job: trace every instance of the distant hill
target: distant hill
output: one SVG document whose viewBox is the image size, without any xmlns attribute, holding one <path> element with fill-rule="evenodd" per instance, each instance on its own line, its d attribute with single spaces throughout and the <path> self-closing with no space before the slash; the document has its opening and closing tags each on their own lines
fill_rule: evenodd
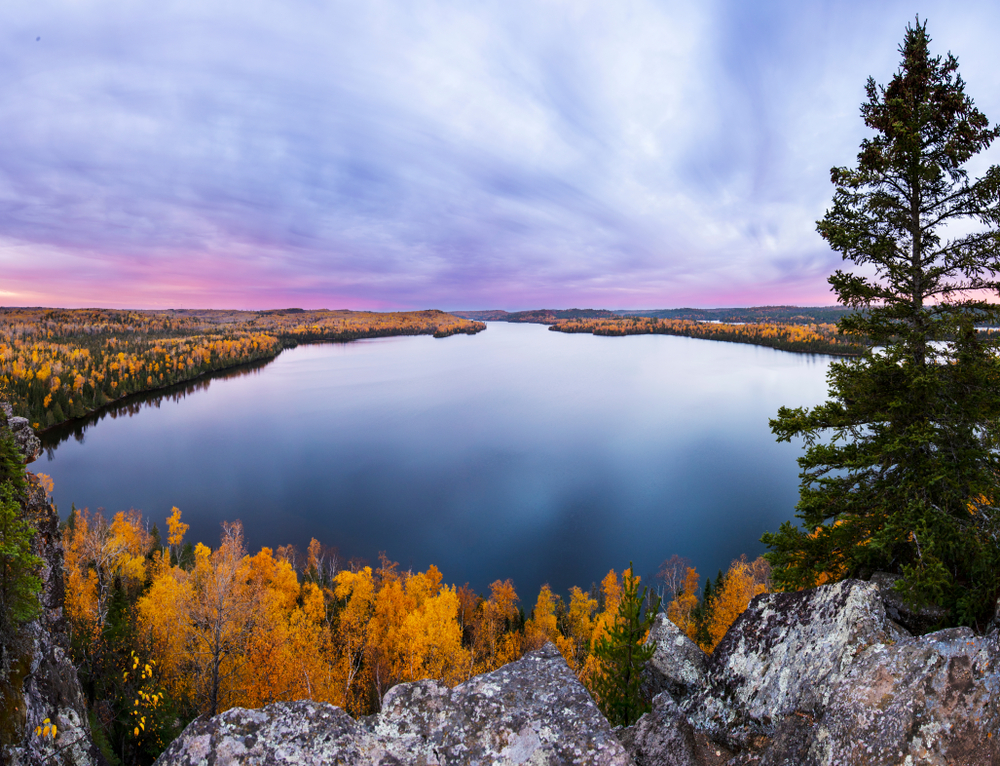
<svg viewBox="0 0 1000 766">
<path fill-rule="evenodd" d="M 509 312 L 502 310 L 483 310 L 479 311 L 459 311 L 451 312 L 453 315 L 474 321 L 507 321 L 507 317 L 509 316 Z"/>
<path fill-rule="evenodd" d="M 473 311 L 458 311 L 450 312 L 452 315 L 475 321 L 498 321 L 549 324 L 561 319 L 612 318 L 621 315 L 610 310 L 598 309 L 574 309 L 560 310 L 544 309 L 516 312 L 508 312 L 501 310 Z"/>
</svg>

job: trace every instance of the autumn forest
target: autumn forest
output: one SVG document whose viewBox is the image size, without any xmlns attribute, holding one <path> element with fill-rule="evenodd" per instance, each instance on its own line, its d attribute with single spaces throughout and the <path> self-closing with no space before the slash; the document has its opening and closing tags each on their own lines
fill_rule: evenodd
<svg viewBox="0 0 1000 766">
<path fill-rule="evenodd" d="M 34 427 L 42 429 L 85 414 L 131 394 L 168 387 L 209 373 L 274 357 L 284 348 L 307 342 L 352 340 L 403 335 L 431 334 L 437 337 L 482 331 L 486 325 L 436 311 L 385 313 L 296 309 L 254 312 L 196 310 L 140 311 L 0 308 L 0 401 L 10 401 L 16 415 L 28 418 Z"/>
<path fill-rule="evenodd" d="M 217 546 L 188 542 L 181 510 L 174 508 L 161 527 L 136 511 L 120 512 L 109 518 L 98 512 L 73 510 L 64 530 L 66 599 L 74 656 L 93 710 L 92 728 L 101 733 L 107 753 L 126 762 L 151 761 L 179 731 L 177 727 L 201 713 L 213 714 L 235 706 L 258 707 L 276 701 L 308 698 L 344 707 L 355 716 L 377 712 L 384 693 L 396 683 L 433 677 L 452 686 L 517 659 L 524 653 L 552 641 L 601 705 L 600 683 L 610 672 L 595 649 L 614 627 L 625 590 L 640 579 L 630 571 L 609 571 L 600 583 L 556 595 L 547 585 L 525 604 L 509 580 L 496 580 L 484 594 L 447 582 L 434 565 L 423 572 L 405 571 L 384 555 L 376 566 L 345 559 L 314 538 L 304 552 L 289 546 L 246 551 L 240 522 L 225 524 Z M 653 584 L 671 620 L 708 652 L 755 595 L 769 590 L 769 566 L 762 560 L 735 560 L 729 570 L 700 587 L 699 574 L 683 559 L 675 555 L 663 563 Z"/>
</svg>

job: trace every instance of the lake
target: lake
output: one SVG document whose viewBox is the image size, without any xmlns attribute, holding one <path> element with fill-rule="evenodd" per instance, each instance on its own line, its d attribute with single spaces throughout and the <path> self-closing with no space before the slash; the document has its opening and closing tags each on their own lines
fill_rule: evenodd
<svg viewBox="0 0 1000 766">
<path fill-rule="evenodd" d="M 645 580 L 672 553 L 688 557 L 703 575 L 714 574 L 743 552 L 752 557 L 763 551 L 759 535 L 794 517 L 800 444 L 776 444 L 767 424 L 781 406 L 814 405 L 824 400 L 829 357 L 795 354 L 747 345 L 656 335 L 608 337 L 550 332 L 544 325 L 492 323 L 481 334 L 437 339 L 421 336 L 299 346 L 268 362 L 134 401 L 42 435 L 47 450 L 31 468 L 54 478 L 54 498 L 64 518 L 72 505 L 113 512 L 137 507 L 162 529 L 173 504 L 191 526 L 186 540 L 218 546 L 221 521 L 241 519 L 250 549 L 292 543 L 304 550 L 311 537 L 338 548 L 342 558 L 362 557 L 375 564 L 382 550 L 405 569 L 438 565 L 447 583 L 468 583 L 482 593 L 494 579 L 512 578 L 527 612 L 543 582 L 564 595 L 572 584 L 585 588 L 632 561 Z"/>
</svg>

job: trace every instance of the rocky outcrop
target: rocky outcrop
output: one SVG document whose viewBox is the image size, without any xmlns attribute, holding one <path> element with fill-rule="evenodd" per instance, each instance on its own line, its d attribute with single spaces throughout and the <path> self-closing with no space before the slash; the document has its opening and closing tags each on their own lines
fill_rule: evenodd
<svg viewBox="0 0 1000 766">
<path fill-rule="evenodd" d="M 34 547 L 43 562 L 41 573 L 42 589 L 40 596 L 43 614 L 24 628 L 25 652 L 11 678 L 12 686 L 5 695 L 0 747 L 0 763 L 23 766 L 45 763 L 57 766 L 80 766 L 100 763 L 100 758 L 91 737 L 85 700 L 76 671 L 68 655 L 68 639 L 63 609 L 64 599 L 63 554 L 58 515 L 46 498 L 45 492 L 33 475 L 28 474 L 29 485 L 22 506 L 25 516 L 31 519 L 37 530 Z M 15 433 L 26 459 L 37 455 L 37 438 L 25 422 Z M 56 726 L 56 736 L 39 736 L 34 731 L 47 719 Z M 10 407 L 0 406 L 0 429 Z"/>
<path fill-rule="evenodd" d="M 777 721 L 796 712 L 815 717 L 825 708 L 837 680 L 860 652 L 872 644 L 889 642 L 893 634 L 876 587 L 868 583 L 849 579 L 831 586 L 790 593 L 765 594 L 754 598 L 714 651 L 707 666 L 707 684 L 702 690 L 684 701 L 684 709 L 694 725 L 734 747 L 745 747 L 754 737 L 773 734 Z"/>
<path fill-rule="evenodd" d="M 1000 766 L 1000 631 L 977 637 L 968 629 L 953 629 L 916 637 L 907 635 L 887 616 L 878 584 L 848 581 L 801 592 L 758 596 L 730 629 L 707 663 L 703 687 L 686 691 L 676 706 L 663 694 L 654 701 L 654 711 L 619 735 L 636 762 L 645 766 L 722 763 L 715 757 L 734 751 L 728 766 L 877 766 L 895 764 Z M 671 669 L 667 655 L 661 655 L 668 665 L 657 672 L 678 674 L 684 662 Z M 704 747 L 701 738 L 706 736 L 720 748 Z"/>
<path fill-rule="evenodd" d="M 812 736 L 812 741 L 803 764 L 894 764 L 906 762 L 917 764 L 1000 764 L 1000 636 L 976 637 L 969 629 L 960 627 L 890 644 L 877 644 L 864 651 L 842 675 Z"/>
<path fill-rule="evenodd" d="M 6 425 L 13 434 L 15 440 L 24 458 L 26 464 L 34 461 L 41 454 L 41 443 L 25 417 L 14 417 L 12 407 L 6 402 L 0 402 L 0 420 L 6 420 Z"/>
<path fill-rule="evenodd" d="M 157 761 L 157 766 L 194 766 L 198 764 L 309 764 L 316 763 L 365 764 L 575 764 L 626 766 L 631 760 L 589 695 L 551 643 L 517 661 L 451 689 L 433 680 L 397 685 L 386 694 L 380 714 L 356 722 L 339 708 L 311 702 L 277 703 L 258 710 L 233 709 L 211 719 L 203 717 L 194 721 Z"/>
<path fill-rule="evenodd" d="M 653 699 L 653 709 L 631 727 L 612 730 L 552 644 L 451 690 L 434 680 L 403 684 L 388 691 L 380 714 L 356 721 L 336 707 L 308 702 L 282 703 L 254 711 L 235 709 L 211 719 L 196 719 L 159 759 L 158 766 L 319 763 L 366 764 L 630 764 L 645 766 L 875 766 L 894 764 L 1000 766 L 1000 631 L 982 637 L 962 628 L 916 637 L 903 634 L 887 616 L 876 584 L 847 581 L 806 591 L 757 597 L 708 659 L 660 617 L 650 633 L 658 648 L 646 672 L 665 689 Z"/>
<path fill-rule="evenodd" d="M 652 698 L 664 690 L 677 701 L 705 686 L 705 668 L 709 657 L 662 612 L 657 615 L 651 628 L 647 643 L 655 645 L 654 654 L 644 669 L 643 687 L 648 698 Z"/>
</svg>

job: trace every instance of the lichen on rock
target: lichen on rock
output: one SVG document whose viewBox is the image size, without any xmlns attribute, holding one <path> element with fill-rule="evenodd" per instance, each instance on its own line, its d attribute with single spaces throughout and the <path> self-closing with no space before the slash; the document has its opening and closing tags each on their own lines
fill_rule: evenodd
<svg viewBox="0 0 1000 766">
<path fill-rule="evenodd" d="M 706 683 L 705 668 L 709 657 L 662 612 L 655 618 L 647 642 L 655 645 L 654 655 L 644 669 L 643 690 L 650 699 L 665 690 L 677 701 L 703 688 Z"/>
<path fill-rule="evenodd" d="M 626 766 L 633 763 L 587 692 L 553 645 L 549 644 L 493 672 L 478 676 L 452 689 L 432 680 L 401 684 L 387 692 L 381 713 L 356 722 L 338 707 L 310 702 L 276 703 L 255 711 L 232 709 L 216 717 L 195 719 L 157 761 L 157 766 L 195 766 L 199 764 L 237 764 L 278 766 L 307 763 L 367 764 L 505 764 L 593 764 L 597 766 Z"/>
<path fill-rule="evenodd" d="M 653 699 L 651 712 L 645 714 L 633 725 L 616 731 L 619 739 L 634 760 L 636 766 L 699 766 L 694 729 L 674 700 L 668 693 L 662 692 Z"/>
<path fill-rule="evenodd" d="M 707 668 L 708 684 L 702 691 L 684 701 L 682 705 L 695 727 L 709 732 L 734 747 L 745 747 L 753 736 L 772 734 L 781 718 L 799 712 L 815 718 L 822 713 L 840 675 L 861 651 L 872 645 L 892 640 L 892 634 L 877 587 L 857 580 L 846 580 L 835 584 L 798 592 L 766 594 L 755 597 L 742 615 L 735 622 L 711 656 Z"/>
<path fill-rule="evenodd" d="M 806 764 L 870 764 L 874 766 L 905 763 L 944 766 L 948 764 L 1000 764 L 1000 636 L 996 633 L 977 638 L 969 628 L 954 628 L 889 644 L 874 645 L 863 652 L 842 676 L 817 727 Z"/>
</svg>

